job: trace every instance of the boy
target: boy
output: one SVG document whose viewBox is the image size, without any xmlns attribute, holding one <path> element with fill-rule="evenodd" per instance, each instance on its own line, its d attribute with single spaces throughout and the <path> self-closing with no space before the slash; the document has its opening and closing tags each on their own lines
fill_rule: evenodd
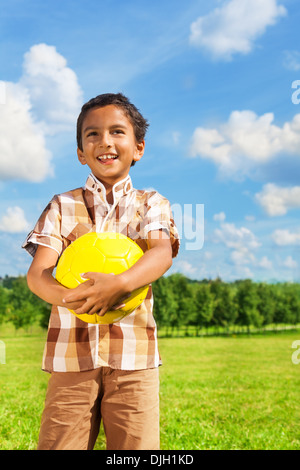
<svg viewBox="0 0 300 470">
<path fill-rule="evenodd" d="M 145 145 L 144 139 L 148 124 L 133 104 L 122 94 L 98 95 L 83 106 L 77 122 L 77 152 L 80 163 L 89 166 L 91 172 L 84 187 L 54 196 L 40 217 L 34 229 L 28 236 L 23 246 L 34 257 L 27 275 L 28 286 L 37 295 L 53 305 L 49 322 L 48 335 L 43 358 L 43 369 L 51 373 L 40 430 L 38 449 L 93 449 L 102 419 L 106 436 L 107 449 L 119 450 L 159 449 L 158 368 L 160 361 L 157 345 L 156 325 L 152 315 L 153 300 L 150 287 L 146 300 L 134 312 L 117 323 L 109 325 L 96 325 L 83 322 L 69 311 L 103 315 L 107 311 L 122 305 L 122 299 L 138 288 L 156 280 L 168 270 L 179 249 L 179 240 L 170 209 L 169 202 L 155 191 L 140 191 L 133 189 L 129 172 L 131 166 L 143 156 Z M 130 269 L 118 275 L 89 272 L 81 274 L 86 281 L 74 289 L 66 289 L 54 279 L 52 273 L 63 250 L 78 237 L 91 231 L 98 232 L 120 232 L 136 241 L 144 251 L 143 257 Z"/>
</svg>

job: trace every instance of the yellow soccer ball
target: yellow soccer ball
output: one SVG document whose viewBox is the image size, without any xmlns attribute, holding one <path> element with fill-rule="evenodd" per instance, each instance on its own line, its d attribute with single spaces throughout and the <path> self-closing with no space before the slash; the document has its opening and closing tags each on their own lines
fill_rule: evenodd
<svg viewBox="0 0 300 470">
<path fill-rule="evenodd" d="M 86 281 L 79 275 L 87 272 L 95 272 L 119 274 L 131 267 L 143 254 L 142 249 L 133 241 L 127 237 L 119 233 L 108 232 L 104 233 L 98 233 L 92 232 L 79 237 L 66 248 L 59 260 L 55 274 L 56 280 L 66 287 L 73 288 Z M 130 297 L 123 301 L 124 307 L 119 309 L 110 311 L 101 316 L 94 314 L 76 314 L 73 310 L 69 310 L 79 318 L 88 323 L 109 324 L 119 321 L 124 317 L 133 312 L 144 300 L 150 286 L 146 286 L 135 290 L 131 293 Z"/>
</svg>

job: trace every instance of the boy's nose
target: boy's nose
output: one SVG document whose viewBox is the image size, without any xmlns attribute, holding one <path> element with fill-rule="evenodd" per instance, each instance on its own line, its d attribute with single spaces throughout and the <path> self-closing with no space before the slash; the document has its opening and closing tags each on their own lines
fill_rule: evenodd
<svg viewBox="0 0 300 470">
<path fill-rule="evenodd" d="M 109 133 L 104 133 L 103 135 L 102 133 L 99 143 L 99 145 L 104 148 L 110 148 L 112 146 L 111 137 Z"/>
</svg>

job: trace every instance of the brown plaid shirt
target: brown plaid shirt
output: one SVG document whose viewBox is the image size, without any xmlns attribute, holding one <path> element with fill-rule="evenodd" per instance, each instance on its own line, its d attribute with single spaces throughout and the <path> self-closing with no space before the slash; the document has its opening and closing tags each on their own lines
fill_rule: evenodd
<svg viewBox="0 0 300 470">
<path fill-rule="evenodd" d="M 24 242 L 23 246 L 33 257 L 39 244 L 52 248 L 60 255 L 67 246 L 78 237 L 89 232 L 117 232 L 122 233 L 135 241 L 145 252 L 147 248 L 147 235 L 150 231 L 161 229 L 166 231 L 170 236 L 174 258 L 177 254 L 179 247 L 179 238 L 168 200 L 155 191 L 145 191 L 133 189 L 130 176 L 113 186 L 114 203 L 110 206 L 106 200 L 104 186 L 91 173 L 83 187 L 55 196 L 44 210 L 34 228 Z M 64 307 L 58 306 L 52 307 L 43 359 L 43 369 L 47 371 L 71 372 L 88 370 L 103 366 L 108 366 L 116 369 L 131 370 L 157 367 L 161 363 L 158 350 L 156 325 L 152 312 L 154 306 L 151 286 L 146 298 L 140 307 L 119 322 L 109 325 L 86 324 Z"/>
</svg>

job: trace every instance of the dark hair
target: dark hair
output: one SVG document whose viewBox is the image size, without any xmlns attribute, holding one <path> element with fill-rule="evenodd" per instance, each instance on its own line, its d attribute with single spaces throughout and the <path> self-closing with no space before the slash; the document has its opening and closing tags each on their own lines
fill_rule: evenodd
<svg viewBox="0 0 300 470">
<path fill-rule="evenodd" d="M 122 109 L 131 122 L 133 127 L 136 140 L 139 143 L 143 141 L 145 137 L 146 132 L 149 125 L 147 121 L 141 114 L 137 108 L 130 102 L 128 98 L 121 93 L 114 94 L 112 93 L 108 93 L 99 95 L 93 98 L 83 105 L 80 113 L 77 120 L 77 145 L 80 150 L 82 150 L 82 127 L 84 119 L 89 111 L 94 108 L 99 108 L 104 107 L 110 105 L 114 105 Z"/>
</svg>

